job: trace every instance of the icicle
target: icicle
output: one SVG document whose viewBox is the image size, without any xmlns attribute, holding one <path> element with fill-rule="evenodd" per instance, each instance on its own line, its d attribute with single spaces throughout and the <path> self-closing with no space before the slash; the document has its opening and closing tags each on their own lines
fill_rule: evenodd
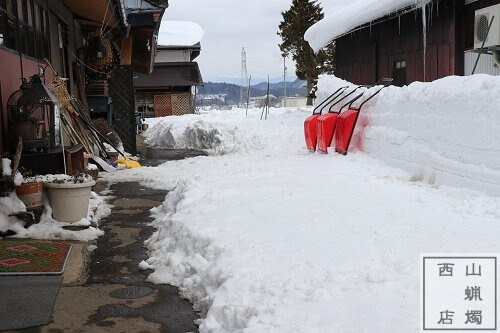
<svg viewBox="0 0 500 333">
<path fill-rule="evenodd" d="M 430 4 L 430 8 L 429 19 L 428 26 L 432 26 L 433 10 L 434 7 L 432 1 Z"/>
<path fill-rule="evenodd" d="M 436 14 L 438 19 L 439 17 L 439 4 L 440 0 L 437 0 L 436 8 L 437 12 Z"/>
<path fill-rule="evenodd" d="M 422 19 L 423 39 L 423 69 L 424 83 L 426 80 L 426 58 L 427 38 L 426 34 L 427 26 L 427 15 L 426 10 L 427 4 L 425 0 L 419 0 L 421 1 Z"/>
<path fill-rule="evenodd" d="M 398 18 L 398 29 L 400 36 L 401 34 L 401 15 L 399 15 Z"/>
<path fill-rule="evenodd" d="M 369 24 L 370 32 L 370 37 L 372 33 L 372 21 L 370 21 L 370 26 Z"/>
</svg>

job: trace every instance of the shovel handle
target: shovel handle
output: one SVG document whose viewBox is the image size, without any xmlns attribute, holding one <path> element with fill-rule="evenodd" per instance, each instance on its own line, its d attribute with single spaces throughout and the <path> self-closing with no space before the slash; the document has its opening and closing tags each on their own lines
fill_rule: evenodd
<svg viewBox="0 0 500 333">
<path fill-rule="evenodd" d="M 339 112 L 343 109 L 341 108 L 337 111 L 333 111 L 332 108 L 336 105 L 343 101 L 344 100 L 348 97 L 355 93 L 356 91 L 357 90 L 363 86 L 357 86 L 357 87 L 353 89 L 353 90 L 333 104 L 328 111 L 330 113 L 341 113 Z"/>
<path fill-rule="evenodd" d="M 324 100 L 318 105 L 313 109 L 313 115 L 318 114 L 316 111 L 318 108 L 322 107 L 319 113 L 320 115 L 325 105 L 326 104 L 330 103 L 332 99 L 334 100 L 342 94 L 344 90 L 345 90 L 349 87 L 348 86 L 344 86 L 339 88 L 327 98 Z M 340 91 L 340 95 L 339 93 Z"/>
<path fill-rule="evenodd" d="M 346 107 L 351 108 L 352 104 L 356 101 L 363 96 L 364 92 L 362 92 L 350 100 L 340 108 L 339 113 Z"/>
<path fill-rule="evenodd" d="M 338 101 L 334 101 L 339 97 L 342 96 L 344 92 L 345 92 L 348 87 L 346 86 L 341 88 L 343 89 L 333 98 L 320 109 L 320 113 L 322 114 L 324 109 L 331 103 L 334 102 L 336 103 L 333 104 L 331 105 L 330 106 L 329 110 L 331 107 L 332 106 L 338 103 Z M 340 100 L 342 100 L 341 98 Z"/>
<path fill-rule="evenodd" d="M 374 97 L 379 94 L 381 90 L 388 86 L 392 83 L 392 79 L 382 79 L 381 82 L 385 82 L 385 84 L 379 89 L 374 93 L 366 99 L 356 108 L 353 108 L 359 111 L 364 104 Z"/>
</svg>

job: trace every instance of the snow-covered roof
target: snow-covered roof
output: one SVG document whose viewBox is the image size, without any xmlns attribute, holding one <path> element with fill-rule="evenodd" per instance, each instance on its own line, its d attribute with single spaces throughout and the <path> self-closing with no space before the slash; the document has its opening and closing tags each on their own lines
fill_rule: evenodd
<svg viewBox="0 0 500 333">
<path fill-rule="evenodd" d="M 186 21 L 172 21 L 162 20 L 159 33 L 158 40 L 158 45 L 163 46 L 192 46 L 200 42 L 203 37 L 204 33 L 203 29 L 197 23 Z"/>
<path fill-rule="evenodd" d="M 431 0 L 355 0 L 357 1 L 347 3 L 342 6 L 338 7 L 331 13 L 326 15 L 325 18 L 316 23 L 307 30 L 304 36 L 316 53 L 322 48 L 338 37 L 365 23 L 375 20 L 399 10 L 403 8 L 421 6 Z"/>
</svg>

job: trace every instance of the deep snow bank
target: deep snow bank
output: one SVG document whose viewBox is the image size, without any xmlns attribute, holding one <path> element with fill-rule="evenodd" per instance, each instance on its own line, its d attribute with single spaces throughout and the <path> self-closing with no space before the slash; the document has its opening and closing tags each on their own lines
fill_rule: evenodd
<svg viewBox="0 0 500 333">
<path fill-rule="evenodd" d="M 247 116 L 244 109 L 234 109 L 232 110 L 220 110 L 206 111 L 198 114 L 157 118 L 151 118 L 146 120 L 150 127 L 145 133 L 146 144 L 156 147 L 187 149 L 198 149 L 207 151 L 210 155 L 222 155 L 232 153 L 239 153 L 262 149 L 267 144 L 263 141 L 263 137 L 269 137 L 268 133 L 272 133 L 273 121 L 260 121 L 261 109 L 250 109 Z M 293 111 L 285 109 L 273 109 L 271 111 L 270 117 Z M 275 135 L 280 135 L 278 130 Z"/>
<path fill-rule="evenodd" d="M 485 75 L 475 75 L 466 77 L 449 77 L 429 83 L 416 82 L 404 87 L 389 87 L 385 89 L 362 109 L 351 148 L 360 149 L 395 166 L 403 168 L 413 173 L 415 178 L 424 180 L 437 185 L 448 185 L 478 189 L 500 197 L 500 77 Z M 318 103 L 340 86 L 349 84 L 333 76 L 322 76 L 319 81 Z M 365 94 L 373 92 L 377 88 L 373 88 Z"/>
</svg>

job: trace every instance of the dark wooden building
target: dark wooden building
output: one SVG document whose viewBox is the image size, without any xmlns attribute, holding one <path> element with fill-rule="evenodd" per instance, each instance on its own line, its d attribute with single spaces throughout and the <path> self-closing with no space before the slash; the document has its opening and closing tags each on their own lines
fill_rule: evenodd
<svg viewBox="0 0 500 333">
<path fill-rule="evenodd" d="M 420 8 L 402 13 L 398 13 L 378 19 L 336 39 L 336 48 L 337 76 L 352 82 L 360 84 L 368 84 L 373 83 L 384 77 L 393 77 L 396 85 L 404 85 L 416 81 L 430 81 L 450 75 L 458 75 L 471 74 L 464 71 L 471 65 L 465 62 L 476 57 L 472 54 L 466 58 L 467 51 L 474 48 L 474 20 L 475 10 L 500 3 L 500 0 L 441 0 L 435 1 L 428 5 L 426 11 L 427 23 L 425 54 L 424 58 L 424 39 L 422 13 Z"/>
<path fill-rule="evenodd" d="M 28 79 L 33 75 L 41 73 L 46 66 L 44 59 L 48 59 L 59 74 L 67 79 L 69 93 L 79 98 L 85 105 L 88 101 L 92 118 L 101 116 L 110 120 L 110 125 L 122 138 L 125 148 L 128 152 L 135 153 L 135 126 L 133 88 L 133 72 L 148 73 L 152 72 L 158 32 L 162 16 L 168 5 L 168 0 L 93 0 L 89 2 L 80 0 L 0 0 L 0 155 L 12 149 L 12 142 L 17 143 L 9 126 L 10 117 L 7 107 L 8 98 L 20 88 L 22 78 Z M 103 53 L 112 55 L 112 61 L 106 70 L 97 70 L 90 68 L 87 54 L 93 53 L 99 59 Z M 109 40 L 109 52 L 100 44 L 92 43 L 92 35 L 101 32 L 102 39 Z M 45 72 L 45 80 L 49 83 L 53 75 L 49 67 Z"/>
<path fill-rule="evenodd" d="M 190 46 L 158 46 L 154 67 L 152 74 L 142 74 L 136 73 L 134 77 L 134 84 L 136 104 L 136 112 L 143 118 L 179 115 L 194 113 L 195 109 L 195 88 L 203 83 L 198 63 L 193 61 L 199 56 L 201 49 L 200 43 Z"/>
</svg>

